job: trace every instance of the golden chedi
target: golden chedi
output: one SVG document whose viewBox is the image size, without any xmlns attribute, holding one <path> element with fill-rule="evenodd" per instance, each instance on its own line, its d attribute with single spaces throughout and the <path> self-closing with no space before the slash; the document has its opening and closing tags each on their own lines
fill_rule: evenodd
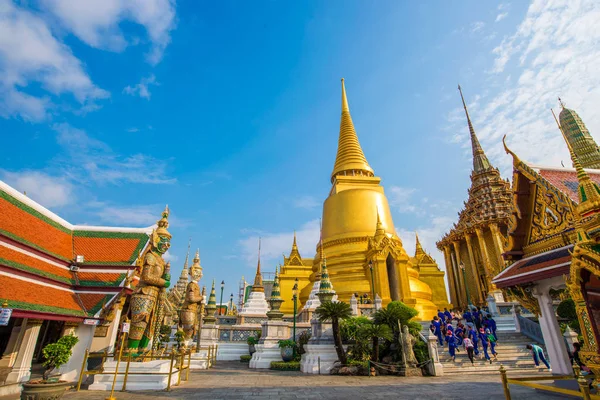
<svg viewBox="0 0 600 400">
<path fill-rule="evenodd" d="M 387 198 L 380 183 L 381 179 L 376 177 L 361 148 L 354 128 L 349 109 L 343 79 L 342 80 L 342 109 L 338 148 L 331 180 L 332 186 L 329 197 L 324 201 L 322 223 L 322 246 L 327 258 L 329 276 L 341 301 L 348 302 L 354 293 L 372 295 L 372 280 L 374 284 L 374 291 L 382 300 L 384 306 L 391 301 L 399 300 L 419 310 L 419 318 L 428 319 L 435 314 L 437 307 L 432 301 L 432 292 L 430 287 L 419 279 L 419 272 L 411 267 L 408 256 L 395 230 Z M 313 261 L 310 283 L 302 287 L 300 298 L 302 305 L 306 302 L 311 291 L 313 282 L 317 280 L 321 263 L 321 249 L 317 247 L 317 254 Z M 292 293 L 281 293 L 286 297 Z"/>
</svg>

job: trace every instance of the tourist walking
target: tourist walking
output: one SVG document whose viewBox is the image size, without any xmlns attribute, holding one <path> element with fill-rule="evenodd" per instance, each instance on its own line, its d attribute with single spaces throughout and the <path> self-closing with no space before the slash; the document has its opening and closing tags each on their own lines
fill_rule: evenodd
<svg viewBox="0 0 600 400">
<path fill-rule="evenodd" d="M 539 346 L 534 344 L 527 344 L 526 348 L 531 351 L 536 367 L 539 367 L 539 361 L 541 360 L 545 365 L 550 372 L 551 368 L 549 364 L 544 355 L 543 349 Z"/>
<path fill-rule="evenodd" d="M 479 341 L 481 342 L 485 359 L 492 363 L 492 361 L 488 353 L 488 349 L 489 343 L 487 336 L 484 331 L 483 328 L 480 328 L 479 333 Z"/>
<path fill-rule="evenodd" d="M 472 364 L 473 366 L 474 364 L 474 347 L 473 343 L 471 339 L 467 337 L 466 336 L 463 340 L 463 345 L 466 350 L 467 354 L 468 357 Z"/>
<path fill-rule="evenodd" d="M 479 354 L 479 349 L 478 351 L 479 342 L 479 338 L 478 334 L 473 326 L 472 325 L 469 329 L 467 337 L 470 338 L 473 344 L 474 348 L 474 353 L 477 357 Z"/>
<path fill-rule="evenodd" d="M 456 343 L 456 339 L 452 332 L 453 331 L 447 331 L 446 337 L 446 341 L 448 344 L 448 350 L 450 355 L 452 359 L 452 361 L 455 361 L 455 354 L 457 345 Z"/>
<path fill-rule="evenodd" d="M 442 331 L 441 327 L 442 327 L 441 321 L 439 320 L 438 316 L 434 316 L 434 318 L 432 322 L 432 325 L 434 329 L 434 335 L 437 336 L 439 343 L 440 346 L 443 346 L 443 342 Z"/>
<path fill-rule="evenodd" d="M 444 312 L 443 313 L 445 317 L 446 322 L 447 321 L 450 320 L 450 321 L 452 320 L 452 316 L 448 309 L 446 308 L 444 308 Z"/>
<path fill-rule="evenodd" d="M 495 349 L 497 342 L 495 335 L 493 335 L 489 329 L 486 329 L 485 332 L 487 338 L 491 349 L 491 352 L 495 359 L 497 358 L 497 353 Z"/>
</svg>

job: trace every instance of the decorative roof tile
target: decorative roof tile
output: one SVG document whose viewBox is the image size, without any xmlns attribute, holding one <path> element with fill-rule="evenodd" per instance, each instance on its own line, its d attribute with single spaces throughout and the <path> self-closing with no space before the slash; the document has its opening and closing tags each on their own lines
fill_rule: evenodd
<svg viewBox="0 0 600 400">
<path fill-rule="evenodd" d="M 68 269 L 59 267 L 43 261 L 37 258 L 27 255 L 4 246 L 0 245 L 0 265 L 3 265 L 34 274 L 66 283 L 71 283 L 72 274 Z"/>
<path fill-rule="evenodd" d="M 80 255 L 84 255 L 84 264 L 94 264 L 129 265 L 133 264 L 139 253 L 144 247 L 148 241 L 149 236 L 144 233 L 116 232 L 80 231 L 73 231 L 73 238 L 74 256 Z"/>
<path fill-rule="evenodd" d="M 120 285 L 126 277 L 127 273 L 114 273 L 92 272 L 85 272 L 79 271 L 77 274 L 79 285 L 83 286 L 87 286 L 102 287 L 111 286 L 116 287 Z"/>
<path fill-rule="evenodd" d="M 566 168 L 563 170 L 557 168 L 543 167 L 532 167 L 545 179 L 554 186 L 565 194 L 569 196 L 575 203 L 579 203 L 578 190 L 579 185 L 576 169 Z M 595 182 L 600 185 L 600 170 L 586 170 L 590 178 Z"/>
</svg>

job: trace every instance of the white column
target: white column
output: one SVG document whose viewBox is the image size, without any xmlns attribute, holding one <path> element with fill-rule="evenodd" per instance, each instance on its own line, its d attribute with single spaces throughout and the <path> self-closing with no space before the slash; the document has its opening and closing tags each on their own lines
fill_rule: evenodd
<svg viewBox="0 0 600 400">
<path fill-rule="evenodd" d="M 61 379 L 70 382 L 76 381 L 78 379 L 83 360 L 85 354 L 85 350 L 90 348 L 93 338 L 95 326 L 89 325 L 79 324 L 76 326 L 68 326 L 65 330 L 64 335 L 74 334 L 79 340 L 72 350 L 72 355 L 67 363 L 60 367 L 59 371 L 61 374 Z"/>
<path fill-rule="evenodd" d="M 553 284 L 564 284 L 563 278 L 559 276 L 560 282 L 554 282 L 555 278 L 541 281 L 533 288 L 533 295 L 537 298 L 542 315 L 539 317 L 539 321 L 550 362 L 553 374 L 564 375 L 573 373 L 566 348 L 554 310 L 551 297 L 549 291 Z"/>
<path fill-rule="evenodd" d="M 30 379 L 32 360 L 40 329 L 42 324 L 41 320 L 28 319 L 24 321 L 22 330 L 24 329 L 20 346 L 12 370 L 6 378 L 6 383 L 12 383 L 25 382 Z"/>
<path fill-rule="evenodd" d="M 22 320 L 21 325 L 15 326 L 13 326 L 9 340 L 5 350 L 0 361 L 0 367 L 12 367 L 13 364 L 18 354 L 18 352 L 26 320 Z M 17 321 L 16 320 L 15 325 L 16 325 Z"/>
</svg>

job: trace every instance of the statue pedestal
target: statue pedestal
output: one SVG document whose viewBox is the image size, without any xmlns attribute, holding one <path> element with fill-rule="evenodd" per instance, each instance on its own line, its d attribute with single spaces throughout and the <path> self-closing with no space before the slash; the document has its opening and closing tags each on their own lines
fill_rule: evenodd
<svg viewBox="0 0 600 400">
<path fill-rule="evenodd" d="M 195 370 L 208 369 L 208 356 L 206 351 L 200 352 L 191 354 L 190 363 L 190 370 Z"/>
<path fill-rule="evenodd" d="M 319 322 L 315 317 L 311 322 L 312 333 L 308 343 L 304 347 L 305 352 L 302 356 L 300 366 L 301 372 L 309 374 L 328 374 L 338 358 L 334 343 L 332 327 L 331 323 L 325 323 Z"/>
<path fill-rule="evenodd" d="M 168 375 L 170 368 L 171 360 L 156 360 L 147 362 L 131 362 L 129 368 L 126 390 L 130 391 L 147 390 L 163 390 L 167 388 L 168 382 Z M 93 384 L 89 386 L 89 390 L 97 390 L 110 391 L 113 383 L 114 375 L 110 374 L 115 372 L 117 361 L 104 362 L 104 374 L 95 375 Z M 123 384 L 127 362 L 120 362 L 118 372 L 123 374 L 117 375 L 116 381 L 115 390 L 120 390 Z M 171 380 L 171 384 L 176 383 L 179 375 L 179 373 L 174 365 L 174 371 Z"/>
<path fill-rule="evenodd" d="M 262 333 L 259 342 L 256 346 L 256 351 L 253 355 L 248 368 L 257 369 L 269 369 L 272 361 L 283 361 L 281 355 L 281 351 L 278 344 L 279 340 L 285 340 L 290 338 L 290 332 L 289 323 L 279 320 L 270 320 L 263 323 L 262 328 Z"/>
<path fill-rule="evenodd" d="M 200 334 L 200 342 L 199 347 L 202 347 L 198 353 L 192 353 L 190 365 L 190 370 L 207 369 L 208 367 L 208 349 L 203 349 L 210 346 L 214 346 L 218 344 L 219 326 L 212 324 L 202 326 Z"/>
</svg>

